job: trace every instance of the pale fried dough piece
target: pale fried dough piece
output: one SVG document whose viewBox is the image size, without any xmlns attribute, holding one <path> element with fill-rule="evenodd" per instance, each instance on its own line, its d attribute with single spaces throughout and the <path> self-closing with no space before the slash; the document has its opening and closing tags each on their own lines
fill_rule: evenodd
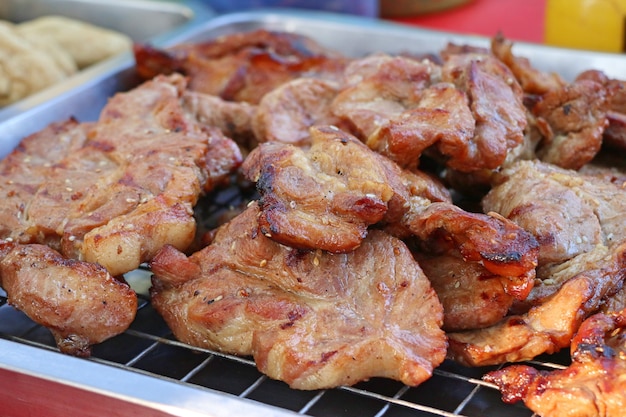
<svg viewBox="0 0 626 417">
<path fill-rule="evenodd" d="M 0 285 L 7 291 L 9 303 L 22 311 L 36 322 L 50 329 L 60 350 L 65 353 L 80 356 L 89 356 L 91 345 L 101 342 L 126 330 L 135 317 L 137 306 L 137 298 L 134 291 L 126 284 L 115 279 L 102 267 L 96 264 L 67 259 L 45 245 L 23 245 L 0 240 Z"/>
<path fill-rule="evenodd" d="M 152 304 L 163 316 L 178 339 L 189 344 L 241 355 L 252 355 L 260 371 L 297 389 L 320 389 L 352 384 L 376 376 L 391 378 L 412 386 L 417 385 L 429 378 L 433 369 L 445 358 L 446 340 L 441 328 L 442 308 L 433 290 L 405 245 L 382 231 L 372 231 L 358 249 L 341 255 L 318 251 L 302 251 L 279 244 L 259 233 L 257 224 L 258 208 L 254 202 L 248 209 L 219 229 L 212 244 L 189 258 L 170 247 L 164 248 L 149 265 L 153 273 Z"/>
<path fill-rule="evenodd" d="M 130 51 L 132 47 L 132 40 L 125 34 L 90 24 L 86 22 L 62 16 L 45 16 L 18 24 L 16 29 L 19 33 L 29 37 L 34 36 L 51 38 L 66 51 L 71 55 L 78 68 L 82 69 L 122 52 Z"/>
<path fill-rule="evenodd" d="M 573 340 L 570 349 L 573 363 L 565 369 L 550 371 L 540 371 L 526 365 L 514 365 L 486 374 L 484 380 L 495 384 L 502 393 L 503 402 L 514 403 L 522 400 L 526 406 L 542 417 L 576 416 L 581 417 L 610 416 L 622 416 L 626 405 L 626 337 L 626 309 L 618 312 L 594 315 L 583 322 Z"/>
<path fill-rule="evenodd" d="M 2 23 L 0 27 L 0 107 L 13 103 L 54 84 L 64 79 L 66 75 L 63 68 L 59 66 L 53 57 L 29 42 L 15 31 L 12 25 Z"/>
</svg>

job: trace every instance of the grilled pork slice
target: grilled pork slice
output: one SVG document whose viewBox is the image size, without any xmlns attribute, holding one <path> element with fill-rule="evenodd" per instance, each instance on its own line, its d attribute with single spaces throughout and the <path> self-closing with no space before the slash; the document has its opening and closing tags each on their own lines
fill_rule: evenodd
<svg viewBox="0 0 626 417">
<path fill-rule="evenodd" d="M 159 77 L 126 93 L 121 93 L 110 99 L 97 122 L 80 124 L 73 120 L 55 124 L 25 139 L 0 165 L 2 180 L 0 187 L 0 237 L 23 245 L 34 244 L 48 245 L 68 261 L 72 259 L 101 265 L 112 277 L 128 272 L 152 258 L 163 245 L 170 244 L 185 250 L 195 238 L 196 225 L 193 215 L 193 207 L 202 193 L 211 189 L 241 163 L 241 155 L 236 145 L 219 131 L 199 124 L 184 108 L 182 98 L 186 85 L 181 75 Z M 36 300 L 47 296 L 44 285 L 32 285 L 31 295 L 13 303 L 20 308 L 37 304 Z M 53 297 L 46 301 L 50 310 L 65 311 L 73 308 L 74 298 Z M 92 337 L 95 325 L 72 331 L 72 338 L 86 341 L 101 340 L 98 332 Z M 58 333 L 64 328 L 59 323 L 51 324 L 44 314 L 38 316 L 35 308 L 26 308 L 27 314 Z M 86 273 L 83 279 L 96 282 L 82 285 L 87 289 L 103 279 L 98 274 Z M 14 292 L 22 286 L 16 284 L 6 288 L 9 300 L 19 296 Z M 90 269 L 70 266 L 68 277 Z M 86 348 L 60 347 L 71 352 L 87 352 Z M 13 269 L 27 271 L 27 265 L 14 265 Z M 60 258 L 51 263 L 51 268 L 59 269 Z M 98 310 L 94 310 L 95 317 L 84 317 L 84 321 L 97 319 Z M 105 328 L 109 319 L 103 315 L 100 319 Z M 133 316 L 126 314 L 126 326 L 130 324 Z M 42 289 L 45 293 L 36 296 L 37 289 Z M 56 273 L 42 271 L 42 275 Z"/>
<path fill-rule="evenodd" d="M 413 234 L 438 254 L 456 248 L 466 261 L 480 262 L 489 270 L 499 275 L 521 277 L 536 267 L 536 244 L 533 237 L 512 222 L 497 216 L 466 212 L 450 202 L 449 196 L 435 180 L 422 173 L 403 170 L 395 163 L 370 149 L 353 136 L 334 127 L 318 126 L 310 129 L 312 146 L 306 150 L 284 143 L 264 143 L 254 150 L 241 167 L 249 179 L 255 182 L 261 195 L 259 224 L 262 232 L 278 242 L 303 249 L 320 249 L 343 253 L 358 247 L 368 230 L 368 226 L 379 223 L 403 238 Z"/>
<path fill-rule="evenodd" d="M 124 283 L 114 278 L 102 267 L 96 264 L 66 259 L 47 246 L 35 244 L 23 245 L 5 241 L 0 241 L 0 284 L 7 292 L 10 304 L 22 311 L 37 322 L 50 329 L 60 350 L 65 353 L 81 356 L 89 356 L 91 345 L 101 342 L 124 331 L 136 316 L 137 298 L 133 290 Z"/>
<path fill-rule="evenodd" d="M 499 182 L 483 201 L 485 208 L 496 211 L 520 225 L 535 236 L 539 246 L 539 254 L 535 285 L 526 299 L 514 307 L 514 313 L 493 326 L 480 330 L 450 333 L 450 354 L 458 361 L 475 366 L 530 359 L 544 352 L 551 353 L 567 347 L 583 319 L 596 312 L 608 298 L 620 290 L 626 277 L 626 236 L 623 226 L 626 221 L 626 193 L 621 185 L 607 180 L 602 176 L 582 174 L 537 161 L 523 161 L 503 170 Z"/>
<path fill-rule="evenodd" d="M 189 77 L 191 90 L 218 96 L 226 100 L 247 102 L 251 104 L 258 104 L 264 95 L 285 82 L 303 76 L 336 79 L 340 77 L 348 59 L 333 51 L 326 49 L 305 36 L 284 32 L 261 30 L 237 33 L 200 43 L 178 45 L 166 50 L 157 49 L 147 45 L 135 44 L 134 51 L 138 72 L 144 79 L 150 79 L 159 74 L 182 73 Z"/>
<path fill-rule="evenodd" d="M 626 342 L 626 310 L 612 313 L 593 315 L 582 323 L 571 345 L 572 364 L 565 369 L 550 371 L 540 371 L 525 365 L 513 365 L 487 374 L 483 379 L 496 385 L 502 393 L 503 400 L 508 403 L 522 401 L 539 416 L 546 417 L 555 417 L 566 416 L 589 417 L 603 416 L 614 417 L 623 415 L 626 404 Z"/>
<path fill-rule="evenodd" d="M 195 225 L 192 208 L 200 194 L 222 181 L 241 161 L 239 150 L 233 142 L 214 129 L 210 134 L 184 111 L 181 97 L 185 88 L 185 81 L 180 75 L 156 78 L 128 93 L 119 94 L 110 100 L 96 123 L 79 125 L 74 122 L 51 127 L 27 139 L 0 166 L 6 182 L 2 188 L 6 197 L 1 203 L 6 225 L 1 236 L 22 243 L 40 243 L 50 245 L 66 257 L 100 263 L 113 275 L 124 274 L 151 258 L 163 244 L 168 243 L 184 250 L 194 239 Z M 54 149 L 47 156 L 41 149 Z"/>
<path fill-rule="evenodd" d="M 153 274 L 152 303 L 163 316 L 177 338 L 189 344 L 241 355 L 252 355 L 260 371 L 297 389 L 318 389 L 353 384 L 371 377 L 380 376 L 399 380 L 409 385 L 416 385 L 430 377 L 432 370 L 445 358 L 446 340 L 441 328 L 442 308 L 427 279 L 403 242 L 381 231 L 372 231 L 359 248 L 347 254 L 332 254 L 322 251 L 302 251 L 276 243 L 258 231 L 257 217 L 261 214 L 255 202 L 247 210 L 220 228 L 210 246 L 188 257 L 171 247 L 165 247 L 150 263 Z"/>
</svg>

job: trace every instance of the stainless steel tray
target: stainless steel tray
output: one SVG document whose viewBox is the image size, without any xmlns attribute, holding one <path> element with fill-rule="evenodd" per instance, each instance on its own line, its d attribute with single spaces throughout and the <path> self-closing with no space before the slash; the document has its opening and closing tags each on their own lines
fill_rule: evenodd
<svg viewBox="0 0 626 417">
<path fill-rule="evenodd" d="M 171 39 L 178 34 L 185 32 L 195 25 L 201 24 L 215 15 L 214 11 L 202 0 L 180 0 L 176 2 L 159 0 L 0 0 L 0 19 L 18 23 L 49 15 L 58 15 L 76 19 L 126 34 L 134 41 L 141 42 L 149 41 L 157 44 L 163 40 Z M 117 72 L 123 63 L 132 64 L 132 55 L 127 53 L 90 67 L 59 83 L 9 106 L 0 108 L 0 121 L 14 117 L 27 110 L 47 102 L 59 95 L 80 85 L 92 85 L 92 80 L 99 80 L 106 71 Z M 142 25 L 141 22 L 150 22 Z M 91 105 L 97 106 L 98 102 Z"/>
<path fill-rule="evenodd" d="M 377 378 L 349 387 L 314 392 L 290 390 L 284 383 L 268 379 L 257 371 L 252 361 L 192 347 L 176 342 L 163 321 L 151 307 L 146 292 L 149 283 L 147 271 L 137 270 L 127 277 L 142 299 L 136 320 L 127 332 L 95 347 L 91 359 L 78 359 L 57 353 L 50 333 L 10 307 L 0 289 L 0 403 L 7 416 L 40 415 L 96 415 L 281 416 L 287 415 L 380 417 L 467 416 L 531 417 L 532 413 L 522 405 L 505 405 L 500 400 L 498 391 L 480 380 L 487 368 L 466 368 L 449 361 L 436 369 L 432 378 L 418 387 L 407 387 L 395 381 Z M 442 48 L 448 41 L 487 46 L 489 39 L 416 29 L 364 18 L 318 13 L 274 10 L 270 12 L 253 12 L 223 15 L 158 42 L 161 47 L 184 41 L 195 42 L 234 32 L 261 28 L 293 31 L 310 36 L 325 45 L 355 56 L 373 52 L 432 52 Z M 113 92 L 130 89 L 139 82 L 134 75 L 132 60 L 127 56 L 89 73 L 90 78 L 78 83 L 65 85 L 59 93 L 43 104 L 29 108 L 9 119 L 0 122 L 0 155 L 8 153 L 21 138 L 53 121 L 73 116 L 81 120 L 93 120 Z M 565 50 L 527 44 L 516 44 L 515 53 L 529 57 L 538 68 L 559 72 L 569 79 L 584 69 L 599 68 L 616 77 L 626 73 L 626 58 L 616 55 Z M 568 363 L 567 352 L 539 358 L 532 364 L 548 368 L 559 368 Z M 237 204 L 241 196 L 226 190 L 214 196 L 215 210 Z"/>
</svg>

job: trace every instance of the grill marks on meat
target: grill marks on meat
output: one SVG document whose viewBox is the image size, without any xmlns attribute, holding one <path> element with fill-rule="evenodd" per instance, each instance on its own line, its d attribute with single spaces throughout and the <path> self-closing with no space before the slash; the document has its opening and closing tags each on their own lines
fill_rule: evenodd
<svg viewBox="0 0 626 417">
<path fill-rule="evenodd" d="M 22 311 L 35 321 L 50 329 L 60 350 L 66 353 L 79 356 L 89 356 L 91 345 L 101 342 L 124 331 L 135 317 L 137 306 L 137 298 L 133 290 L 123 283 L 115 279 L 102 267 L 96 264 L 66 259 L 47 246 L 35 244 L 25 245 L 4 241 L 0 245 L 0 285 L 8 292 L 10 304 Z"/>
<path fill-rule="evenodd" d="M 527 298 L 517 308 L 520 312 L 487 329 L 449 334 L 451 355 L 458 361 L 473 365 L 481 365 L 530 359 L 544 352 L 551 353 L 567 346 L 584 318 L 596 312 L 608 297 L 619 291 L 626 276 L 626 236 L 623 229 L 626 213 L 626 194 L 623 188 L 598 176 L 588 176 L 536 161 L 524 161 L 504 170 L 500 181 L 483 201 L 486 208 L 497 211 L 519 224 L 537 238 L 540 256 L 536 274 L 537 282 Z"/>
<path fill-rule="evenodd" d="M 583 322 L 571 344 L 572 364 L 565 369 L 550 371 L 540 371 L 527 365 L 513 365 L 487 374 L 483 379 L 496 385 L 502 393 L 503 400 L 508 403 L 522 401 L 534 412 L 544 417 L 554 417 L 566 415 L 585 417 L 622 415 L 626 402 L 626 382 L 623 376 L 626 371 L 626 309 L 608 314 L 595 314 Z"/>
<path fill-rule="evenodd" d="M 381 376 L 399 380 L 409 385 L 416 385 L 430 377 L 433 368 L 444 359 L 446 347 L 445 335 L 441 330 L 442 308 L 428 281 L 404 244 L 381 231 L 372 231 L 359 247 L 352 252 L 334 255 L 324 251 L 302 251 L 279 244 L 258 232 L 257 217 L 261 214 L 254 202 L 247 210 L 219 229 L 212 244 L 189 258 L 170 247 L 164 248 L 150 264 L 154 274 L 152 296 L 154 306 L 164 316 L 177 338 L 191 344 L 243 355 L 252 355 L 261 371 L 271 377 L 285 381 L 295 389 L 316 389 L 353 384 L 370 377 Z"/>
<path fill-rule="evenodd" d="M 332 51 L 325 49 L 307 37 L 292 33 L 259 30 L 251 32 L 240 33 L 197 44 L 185 44 L 173 47 L 167 50 L 159 50 L 146 45 L 135 45 L 134 50 L 138 73 L 147 80 L 159 74 L 177 72 L 187 75 L 190 79 L 189 87 L 193 90 L 218 96 L 229 101 L 243 101 L 253 104 L 258 104 L 264 95 L 287 81 L 304 76 L 309 76 L 337 80 L 346 64 L 347 59 Z"/>
<path fill-rule="evenodd" d="M 7 291 L 9 301 L 54 332 L 61 349 L 70 353 L 88 355 L 88 345 L 102 340 L 101 333 L 111 335 L 129 325 L 135 315 L 127 312 L 129 291 L 126 285 L 111 285 L 106 273 L 115 276 L 131 271 L 150 259 L 166 243 L 185 250 L 196 236 L 193 206 L 202 192 L 209 190 L 226 177 L 241 161 L 241 155 L 236 145 L 217 130 L 210 135 L 183 110 L 181 97 L 186 85 L 182 75 L 159 76 L 127 93 L 121 93 L 110 99 L 97 122 L 80 124 L 73 120 L 52 125 L 27 139 L 0 164 L 3 177 L 2 192 L 6 198 L 2 202 L 2 238 L 28 246 L 20 251 L 29 255 L 11 259 L 9 271 L 16 270 Z M 110 316 L 117 314 L 117 328 L 97 332 L 97 324 L 79 328 L 75 317 L 68 313 L 60 318 L 47 317 L 54 312 L 83 312 L 85 322 L 96 321 L 100 309 L 94 307 L 106 287 L 113 303 L 116 298 L 125 305 L 116 310 L 110 305 L 100 319 L 104 328 L 115 320 Z M 77 293 L 73 298 L 50 295 L 46 278 L 53 275 L 67 276 L 69 286 L 74 286 Z M 17 259 L 29 260 L 38 256 L 47 259 L 36 271 L 38 282 L 27 277 L 32 267 L 16 265 Z M 89 290 L 103 284 L 103 290 L 83 299 L 79 297 L 81 289 Z M 27 304 L 46 296 L 53 297 L 37 304 L 47 308 L 39 313 Z M 58 252 L 54 256 L 41 249 L 29 249 L 28 244 L 44 244 Z M 86 282 L 80 286 L 71 284 L 70 280 L 78 280 L 82 273 Z M 92 308 L 96 317 L 89 317 L 85 312 Z M 67 329 L 61 324 L 67 315 Z M 100 265 L 103 270 L 94 267 L 91 263 Z"/>
</svg>

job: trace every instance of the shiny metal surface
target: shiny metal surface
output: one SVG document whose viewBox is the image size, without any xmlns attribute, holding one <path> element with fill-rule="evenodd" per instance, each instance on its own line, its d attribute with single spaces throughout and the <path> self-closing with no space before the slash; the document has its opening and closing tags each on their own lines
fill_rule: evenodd
<svg viewBox="0 0 626 417">
<path fill-rule="evenodd" d="M 188 346 L 176 341 L 163 321 L 152 308 L 146 295 L 149 285 L 149 272 L 140 269 L 126 277 L 141 296 L 142 302 L 136 320 L 127 332 L 93 348 L 93 357 L 87 360 L 68 357 L 57 353 L 50 333 L 9 306 L 0 289 L 0 371 L 40 388 L 42 380 L 134 405 L 175 415 L 232 416 L 286 416 L 290 415 L 364 417 L 467 416 L 531 417 L 533 413 L 523 406 L 502 404 L 496 389 L 480 380 L 486 368 L 465 368 L 447 360 L 436 370 L 432 378 L 418 387 L 407 387 L 395 381 L 377 378 L 349 387 L 320 391 L 293 391 L 281 382 L 270 380 L 257 371 L 252 361 Z M 219 16 L 182 32 L 156 41 L 161 46 L 205 40 L 230 33 L 261 28 L 293 31 L 310 36 L 323 44 L 353 56 L 374 52 L 433 52 L 452 42 L 488 46 L 488 39 L 436 32 L 389 24 L 371 19 L 327 14 L 271 11 L 243 13 Z M 74 115 L 80 120 L 93 120 L 108 98 L 117 91 L 127 90 L 140 82 L 134 77 L 132 56 L 121 56 L 63 86 L 43 104 L 24 108 L 22 112 L 0 122 L 0 155 L 5 155 L 27 134 L 40 129 L 50 122 Z M 526 56 L 540 69 L 559 72 L 569 79 L 584 69 L 599 68 L 614 76 L 626 73 L 626 59 L 620 55 L 585 53 L 518 43 L 514 53 Z M 212 219 L 223 208 L 240 203 L 246 197 L 231 189 L 211 196 L 211 204 L 203 213 Z M 563 367 L 569 360 L 565 354 L 538 358 L 533 364 L 549 369 Z M 4 404 L 15 384 L 0 375 L 0 402 Z M 48 399 L 50 410 L 57 410 L 57 401 Z M 93 406 L 98 407 L 107 402 L 93 400 Z M 71 405 L 71 401 L 59 396 L 58 400 Z"/>
</svg>

